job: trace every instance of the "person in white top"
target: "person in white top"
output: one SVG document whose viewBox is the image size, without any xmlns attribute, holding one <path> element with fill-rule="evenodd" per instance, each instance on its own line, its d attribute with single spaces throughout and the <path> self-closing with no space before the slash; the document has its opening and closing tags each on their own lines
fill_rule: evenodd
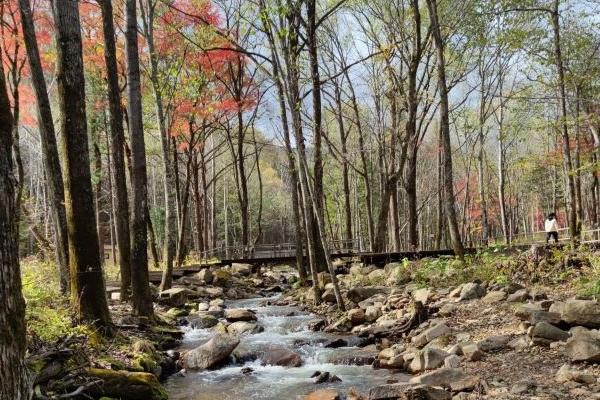
<svg viewBox="0 0 600 400">
<path fill-rule="evenodd" d="M 549 242 L 551 238 L 554 240 L 554 243 L 557 243 L 559 239 L 558 238 L 558 226 L 555 213 L 550 213 L 545 221 L 546 243 L 550 243 Z"/>
</svg>

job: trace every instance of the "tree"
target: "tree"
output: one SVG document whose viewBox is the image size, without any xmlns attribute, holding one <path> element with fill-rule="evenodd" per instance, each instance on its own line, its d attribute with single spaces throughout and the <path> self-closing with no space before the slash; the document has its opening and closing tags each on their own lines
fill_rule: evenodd
<svg viewBox="0 0 600 400">
<path fill-rule="evenodd" d="M 18 248 L 18 231 L 15 217 L 16 213 L 15 188 L 16 180 L 13 174 L 12 150 L 13 132 L 13 122 L 2 63 L 0 63 L 0 293 L 0 354 L 0 399 L 29 400 L 32 394 L 31 382 L 25 361 L 25 356 L 27 347 L 25 317 L 25 302 L 22 295 Z"/>
<path fill-rule="evenodd" d="M 62 154 L 64 161 L 64 175 L 65 201 L 69 243 L 69 260 L 71 276 L 71 301 L 77 313 L 78 319 L 96 324 L 106 329 L 111 324 L 106 297 L 104 279 L 102 273 L 93 201 L 88 144 L 82 48 L 78 4 L 69 0 L 54 0 L 52 4 L 57 48 L 57 82 L 59 97 L 60 127 L 64 135 L 62 143 Z"/>
<path fill-rule="evenodd" d="M 131 271 L 132 299 L 134 310 L 140 316 L 152 318 L 154 313 L 149 285 L 148 269 L 146 209 L 147 205 L 147 179 L 145 145 L 143 129 L 142 114 L 141 86 L 138 47 L 137 13 L 135 0 L 126 0 L 126 42 L 128 107 L 129 133 L 131 144 L 132 183 L 132 215 L 131 244 Z"/>
<path fill-rule="evenodd" d="M 446 214 L 453 248 L 456 256 L 462 259 L 464 255 L 464 249 L 460 235 L 456 214 L 454 188 L 453 181 L 452 150 L 450 138 L 449 107 L 444 48 L 444 41 L 441 30 L 438 13 L 437 0 L 427 0 L 428 7 L 433 39 L 436 47 L 438 83 L 438 89 L 440 100 L 440 116 L 441 146 L 443 153 L 444 191 L 445 196 L 444 201 Z"/>
<path fill-rule="evenodd" d="M 129 221 L 129 212 L 127 194 L 125 165 L 124 160 L 124 147 L 125 141 L 123 125 L 123 116 L 118 78 L 118 72 L 113 15 L 112 0 L 99 0 L 102 14 L 103 30 L 105 46 L 104 51 L 107 74 L 110 117 L 110 145 L 112 156 L 112 180 L 116 199 L 115 206 L 115 227 L 119 252 L 119 261 L 121 280 L 121 300 L 128 300 L 131 282 L 131 249 Z"/>
<path fill-rule="evenodd" d="M 67 227 L 64 200 L 63 178 L 60 164 L 53 118 L 37 42 L 32 12 L 29 0 L 19 0 L 23 37 L 28 55 L 32 84 L 35 91 L 38 114 L 38 121 L 44 165 L 47 177 L 47 187 L 51 199 L 52 217 L 56 234 L 56 250 L 59 273 L 60 289 L 62 293 L 67 293 L 69 289 L 69 269 Z"/>
</svg>

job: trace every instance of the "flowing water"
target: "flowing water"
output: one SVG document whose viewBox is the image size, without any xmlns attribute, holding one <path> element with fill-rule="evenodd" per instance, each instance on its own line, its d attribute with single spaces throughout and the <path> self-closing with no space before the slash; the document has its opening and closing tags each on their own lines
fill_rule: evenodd
<svg viewBox="0 0 600 400">
<path fill-rule="evenodd" d="M 332 358 L 360 353 L 359 347 L 348 347 L 333 349 L 323 347 L 323 343 L 336 338 L 334 335 L 320 332 L 313 332 L 307 329 L 308 323 L 316 317 L 300 311 L 295 307 L 263 305 L 265 298 L 236 301 L 228 304 L 228 308 L 247 308 L 256 311 L 258 322 L 264 328 L 264 332 L 243 336 L 238 349 L 248 350 L 263 349 L 269 346 L 283 347 L 294 351 L 301 355 L 304 365 L 298 368 L 290 368 L 275 366 L 262 366 L 260 360 L 246 362 L 232 363 L 217 370 L 198 372 L 189 371 L 185 376 L 174 376 L 165 383 L 171 400 L 259 400 L 296 400 L 317 389 L 328 388 L 343 390 L 353 387 L 366 392 L 370 387 L 386 383 L 387 379 L 405 380 L 403 376 L 396 374 L 392 375 L 386 370 L 376 370 L 369 366 L 343 365 L 331 363 Z M 207 341 L 212 335 L 211 330 L 195 329 L 186 332 L 182 348 L 193 348 Z M 341 378 L 343 382 L 315 384 L 310 377 L 315 371 L 326 371 Z M 243 367 L 250 367 L 254 371 L 246 376 L 240 372 Z"/>
</svg>

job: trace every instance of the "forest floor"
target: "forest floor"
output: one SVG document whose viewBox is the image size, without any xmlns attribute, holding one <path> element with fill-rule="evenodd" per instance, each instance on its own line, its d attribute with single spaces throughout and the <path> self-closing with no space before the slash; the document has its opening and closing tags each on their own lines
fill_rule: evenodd
<svg viewBox="0 0 600 400">
<path fill-rule="evenodd" d="M 232 362 L 229 358 L 239 340 L 227 348 L 229 337 L 258 333 L 255 318 L 238 310 L 228 310 L 225 301 L 269 295 L 284 291 L 277 304 L 298 306 L 321 316 L 311 328 L 337 334 L 342 342 L 359 337 L 362 348 L 356 352 L 370 355 L 340 362 L 373 363 L 373 368 L 387 368 L 391 373 L 388 384 L 365 391 L 343 391 L 326 382 L 315 386 L 316 392 L 306 395 L 307 400 L 364 399 L 600 399 L 600 369 L 595 362 L 600 361 L 600 333 L 595 328 L 600 327 L 600 305 L 593 299 L 600 291 L 600 255 L 587 251 L 567 252 L 559 250 L 536 249 L 525 253 L 513 254 L 491 251 L 469 257 L 463 265 L 450 257 L 388 264 L 383 269 L 358 264 L 338 265 L 340 285 L 348 312 L 339 312 L 328 274 L 319 274 L 319 283 L 323 290 L 321 304 L 315 307 L 312 289 L 299 286 L 293 273 L 287 268 L 265 269 L 255 276 L 246 265 L 236 265 L 179 279 L 171 291 L 156 294 L 156 319 L 151 323 L 132 316 L 129 306 L 119 301 L 109 302 L 117 333 L 108 339 L 89 327 L 73 324 L 67 302 L 46 285 L 40 285 L 40 275 L 31 273 L 42 269 L 52 276 L 51 265 L 29 259 L 24 265 L 24 292 L 27 299 L 31 364 L 37 375 L 35 382 L 36 398 L 77 398 L 83 394 L 92 397 L 159 400 L 169 398 L 160 382 L 172 374 L 194 369 L 217 368 Z M 179 351 L 183 334 L 179 327 L 183 325 L 215 331 L 215 339 L 191 351 Z M 289 351 L 285 356 L 294 363 Z"/>
</svg>

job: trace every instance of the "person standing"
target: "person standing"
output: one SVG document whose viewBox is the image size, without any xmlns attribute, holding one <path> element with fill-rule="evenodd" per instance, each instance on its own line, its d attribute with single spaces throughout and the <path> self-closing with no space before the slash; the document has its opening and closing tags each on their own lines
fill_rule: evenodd
<svg viewBox="0 0 600 400">
<path fill-rule="evenodd" d="M 554 239 L 554 243 L 558 243 L 559 238 L 558 237 L 558 224 L 556 218 L 556 214 L 554 213 L 549 213 L 545 221 L 546 243 L 549 243 L 550 239 Z"/>
</svg>

